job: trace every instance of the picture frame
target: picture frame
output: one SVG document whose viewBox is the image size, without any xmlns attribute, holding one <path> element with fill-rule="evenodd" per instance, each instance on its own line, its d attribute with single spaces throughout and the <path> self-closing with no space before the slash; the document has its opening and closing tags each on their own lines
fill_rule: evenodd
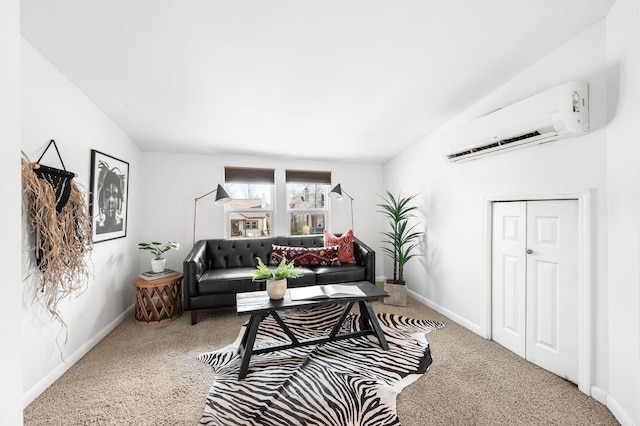
<svg viewBox="0 0 640 426">
<path fill-rule="evenodd" d="M 91 164 L 89 198 L 89 208 L 91 216 L 93 243 L 96 243 L 126 237 L 127 225 L 129 170 L 129 163 L 96 150 L 91 150 Z"/>
</svg>

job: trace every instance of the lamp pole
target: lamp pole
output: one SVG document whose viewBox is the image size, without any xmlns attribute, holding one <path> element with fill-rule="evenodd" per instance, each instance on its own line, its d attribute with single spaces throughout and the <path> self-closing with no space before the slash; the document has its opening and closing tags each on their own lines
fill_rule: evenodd
<svg viewBox="0 0 640 426">
<path fill-rule="evenodd" d="M 341 188 L 341 184 L 337 184 L 334 188 L 331 189 L 330 194 L 330 195 L 335 196 L 338 200 L 342 200 L 343 196 L 343 194 L 349 197 L 350 201 L 351 223 L 351 229 L 353 232 L 353 202 L 354 198 L 349 194 Z"/>
<path fill-rule="evenodd" d="M 195 245 L 196 226 L 197 212 L 197 202 L 201 199 L 209 195 L 218 192 L 215 199 L 215 203 L 217 204 L 222 202 L 225 203 L 231 200 L 230 196 L 220 184 L 218 184 L 217 188 L 216 188 L 201 196 L 195 198 L 194 203 L 194 208 L 193 231 L 193 245 Z"/>
<path fill-rule="evenodd" d="M 353 197 L 350 196 L 347 192 L 343 190 L 344 195 L 348 196 L 350 199 L 350 203 L 351 221 L 351 230 L 353 231 L 354 224 L 353 223 L 353 216 L 354 218 L 353 211 Z"/>
</svg>

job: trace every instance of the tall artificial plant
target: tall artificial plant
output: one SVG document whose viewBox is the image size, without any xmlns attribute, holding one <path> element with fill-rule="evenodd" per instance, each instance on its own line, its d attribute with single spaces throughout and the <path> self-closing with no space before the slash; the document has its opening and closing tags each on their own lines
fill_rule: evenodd
<svg viewBox="0 0 640 426">
<path fill-rule="evenodd" d="M 382 241 L 383 245 L 382 249 L 387 255 L 393 259 L 393 283 L 404 284 L 404 278 L 403 273 L 404 267 L 409 260 L 417 255 L 414 251 L 419 245 L 423 232 L 414 230 L 418 224 L 409 226 L 409 219 L 416 216 L 412 213 L 418 207 L 414 205 L 410 205 L 411 201 L 418 195 L 413 195 L 405 197 L 400 196 L 394 197 L 392 193 L 387 190 L 386 197 L 382 197 L 384 202 L 378 205 L 382 209 L 378 211 L 384 214 L 392 230 L 382 233 L 386 238 Z"/>
</svg>

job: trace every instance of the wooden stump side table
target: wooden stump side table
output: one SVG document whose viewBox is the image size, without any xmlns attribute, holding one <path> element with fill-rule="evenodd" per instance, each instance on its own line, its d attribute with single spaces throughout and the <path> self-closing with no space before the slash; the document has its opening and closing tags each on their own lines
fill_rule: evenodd
<svg viewBox="0 0 640 426">
<path fill-rule="evenodd" d="M 135 318 L 138 323 L 143 325 L 152 324 L 157 324 L 173 320 L 182 314 L 182 273 L 177 273 L 179 274 L 154 280 L 145 280 L 139 277 L 133 280 L 133 285 L 136 291 L 135 310 Z"/>
</svg>

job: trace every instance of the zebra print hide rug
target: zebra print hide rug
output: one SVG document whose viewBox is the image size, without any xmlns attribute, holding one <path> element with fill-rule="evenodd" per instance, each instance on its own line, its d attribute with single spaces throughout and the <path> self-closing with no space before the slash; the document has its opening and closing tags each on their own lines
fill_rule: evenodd
<svg viewBox="0 0 640 426">
<path fill-rule="evenodd" d="M 241 361 L 237 349 L 244 331 L 244 326 L 236 342 L 219 350 L 199 355 L 197 359 L 212 366 L 215 372 L 215 380 L 208 393 L 200 425 L 332 425 L 400 425 L 396 412 L 396 397 L 401 390 L 425 373 L 432 361 L 425 333 L 443 327 L 443 322 L 409 318 L 392 314 L 376 314 L 389 344 L 389 351 L 384 351 L 373 336 L 355 338 L 324 344 L 255 355 L 251 359 L 248 375 L 244 380 L 237 380 Z M 298 338 L 309 338 L 322 334 L 326 335 L 343 311 L 339 304 L 303 310 L 282 311 L 281 316 Z M 260 325 L 254 348 L 259 348 L 290 341 L 273 318 L 269 316 Z M 351 313 L 344 322 L 343 329 L 355 330 L 359 329 L 358 314 Z"/>
</svg>

